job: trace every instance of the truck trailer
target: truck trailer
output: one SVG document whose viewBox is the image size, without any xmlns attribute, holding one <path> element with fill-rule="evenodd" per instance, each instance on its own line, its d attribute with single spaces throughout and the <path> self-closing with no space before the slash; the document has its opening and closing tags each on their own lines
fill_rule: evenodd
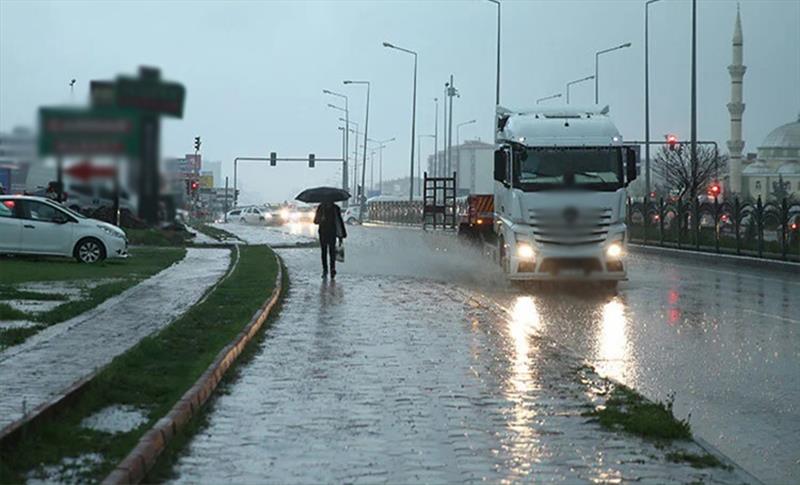
<svg viewBox="0 0 800 485">
<path fill-rule="evenodd" d="M 493 222 L 497 259 L 510 280 L 537 281 L 599 281 L 614 288 L 619 280 L 626 280 L 626 208 L 627 186 L 636 178 L 638 149 L 624 145 L 620 134 L 608 115 L 608 107 L 595 106 L 580 108 L 566 106 L 558 108 L 521 110 L 497 107 L 497 132 L 494 162 L 494 215 Z"/>
</svg>

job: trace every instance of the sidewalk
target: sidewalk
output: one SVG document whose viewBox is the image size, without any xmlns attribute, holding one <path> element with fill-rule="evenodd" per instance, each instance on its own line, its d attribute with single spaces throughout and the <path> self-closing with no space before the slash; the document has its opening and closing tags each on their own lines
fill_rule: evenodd
<svg viewBox="0 0 800 485">
<path fill-rule="evenodd" d="M 10 348 L 0 353 L 0 429 L 3 429 L 37 407 L 59 396 L 74 383 L 86 377 L 132 347 L 143 338 L 163 328 L 197 302 L 206 291 L 223 276 L 229 265 L 230 251 L 226 249 L 205 249 L 189 248 L 183 260 L 93 309 L 72 319 L 47 328 L 24 343 Z"/>
</svg>

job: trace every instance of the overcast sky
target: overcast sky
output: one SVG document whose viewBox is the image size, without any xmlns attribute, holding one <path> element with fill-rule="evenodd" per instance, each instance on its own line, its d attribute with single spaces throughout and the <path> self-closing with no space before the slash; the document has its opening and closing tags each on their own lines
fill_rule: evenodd
<svg viewBox="0 0 800 485">
<path fill-rule="evenodd" d="M 162 156 L 179 156 L 192 151 L 193 136 L 202 135 L 204 158 L 223 161 L 224 174 L 232 175 L 232 158 L 240 155 L 263 156 L 274 150 L 281 156 L 340 156 L 339 113 L 325 106 L 339 100 L 321 94 L 324 88 L 350 95 L 351 118 L 363 127 L 365 90 L 359 86 L 342 86 L 343 79 L 363 79 L 372 81 L 369 134 L 374 139 L 398 138 L 384 150 L 384 176 L 402 176 L 408 172 L 413 57 L 381 46 L 384 40 L 419 52 L 418 109 L 417 133 L 433 133 L 434 97 L 440 97 L 450 73 L 462 95 L 454 104 L 454 122 L 478 119 L 476 124 L 462 127 L 462 138 L 492 139 L 495 78 L 496 6 L 486 1 L 241 1 L 101 2 L 0 0 L 0 130 L 7 131 L 17 125 L 34 125 L 38 106 L 70 103 L 69 79 L 77 79 L 74 103 L 86 103 L 89 81 L 134 73 L 141 64 L 160 67 L 164 78 L 184 83 L 188 90 L 184 118 L 163 123 Z M 532 106 L 537 98 L 564 91 L 566 82 L 593 74 L 595 51 L 631 41 L 632 47 L 600 57 L 600 103 L 611 105 L 611 114 L 626 139 L 643 139 L 644 0 L 507 1 L 503 1 L 501 104 L 516 107 Z M 741 2 L 745 65 L 745 151 L 753 151 L 772 128 L 796 119 L 800 110 L 800 0 L 754 0 Z M 653 139 L 673 132 L 683 139 L 689 136 L 690 1 L 665 0 L 651 6 L 651 131 Z M 728 137 L 729 76 L 726 68 L 731 61 L 731 40 L 737 4 L 731 0 L 698 1 L 698 67 L 699 138 L 724 142 Z M 240 184 L 251 196 L 273 201 L 290 197 L 301 187 L 340 180 L 334 166 L 272 168 L 253 164 L 240 166 Z M 593 102 L 593 83 L 587 82 L 571 88 L 572 104 Z M 423 139 L 422 156 L 432 151 L 432 139 Z"/>
</svg>

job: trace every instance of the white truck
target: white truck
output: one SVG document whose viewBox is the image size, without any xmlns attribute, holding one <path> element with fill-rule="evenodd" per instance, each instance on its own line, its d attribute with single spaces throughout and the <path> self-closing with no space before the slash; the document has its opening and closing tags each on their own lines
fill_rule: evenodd
<svg viewBox="0 0 800 485">
<path fill-rule="evenodd" d="M 638 148 L 623 145 L 620 134 L 608 115 L 608 109 L 595 106 L 582 108 L 566 107 L 529 110 L 513 110 L 497 107 L 497 131 L 494 167 L 494 227 L 499 261 L 510 280 L 551 281 L 600 281 L 612 288 L 626 278 L 626 266 L 624 260 L 626 249 L 626 186 L 636 178 Z"/>
</svg>

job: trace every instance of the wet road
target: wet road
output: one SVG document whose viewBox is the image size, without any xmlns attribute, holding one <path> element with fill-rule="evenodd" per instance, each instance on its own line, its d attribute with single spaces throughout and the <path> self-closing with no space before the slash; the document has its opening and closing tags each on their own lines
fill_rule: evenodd
<svg viewBox="0 0 800 485">
<path fill-rule="evenodd" d="M 419 412 L 429 418 L 423 420 L 426 439 L 451 453 L 447 458 L 420 448 L 419 475 L 398 475 L 391 466 L 382 468 L 392 481 L 486 479 L 515 479 L 515 445 L 540 458 L 536 476 L 547 482 L 547 470 L 564 472 L 567 479 L 597 479 L 597 462 L 585 457 L 606 453 L 605 463 L 613 465 L 615 452 L 586 443 L 585 452 L 566 457 L 550 439 L 520 439 L 519 433 L 538 422 L 533 403 L 554 398 L 568 409 L 575 389 L 549 395 L 563 376 L 525 366 L 528 361 L 515 359 L 524 340 L 533 348 L 533 340 L 515 338 L 513 328 L 492 338 L 464 327 L 453 327 L 454 322 L 476 321 L 479 329 L 503 329 L 497 317 L 483 315 L 473 319 L 453 303 L 462 292 L 497 303 L 526 322 L 525 331 L 561 343 L 606 375 L 632 385 L 653 399 L 665 399 L 673 393 L 678 416 L 690 415 L 694 433 L 709 441 L 767 483 L 787 483 L 800 473 L 799 357 L 797 278 L 776 273 L 718 267 L 663 257 L 630 257 L 630 282 L 623 284 L 617 296 L 585 291 L 530 293 L 509 288 L 493 264 L 456 245 L 447 237 L 424 237 L 417 231 L 400 229 L 354 228 L 348 246 L 348 259 L 332 299 L 363 302 L 364 311 L 377 321 L 406 325 L 401 333 L 385 335 L 383 341 L 403 340 L 404 347 L 378 347 L 374 359 L 384 361 L 401 350 L 418 352 L 422 363 L 404 361 L 388 375 L 426 375 L 441 365 L 453 367 L 456 387 L 471 381 L 460 374 L 475 371 L 495 397 L 488 410 L 473 409 L 486 395 L 464 391 L 465 401 L 445 403 L 470 409 L 460 414 Z M 264 375 L 274 375 L 276 362 L 269 363 L 271 338 L 282 339 L 277 325 L 259 356 L 230 395 L 220 399 L 209 430 L 193 442 L 189 456 L 182 460 L 177 469 L 188 482 L 214 475 L 207 461 L 232 445 L 231 429 L 247 408 L 256 418 L 273 424 L 273 439 L 299 414 L 284 410 L 289 395 L 315 390 L 314 371 L 300 384 L 290 371 L 272 381 Z M 269 467 L 280 479 L 320 479 L 311 465 L 313 450 L 282 443 L 284 448 L 304 451 L 295 461 L 276 460 Z M 314 250 L 286 250 L 284 256 L 290 264 L 290 275 L 308 286 L 318 277 Z M 461 455 L 437 432 L 440 420 L 452 427 L 460 422 L 474 452 Z M 326 328 L 317 341 L 322 347 L 331 341 L 332 360 L 362 357 L 340 355 L 356 337 Z M 348 320 L 346 304 L 338 318 L 313 307 L 300 311 L 288 325 L 322 325 L 319 321 Z M 405 386 L 393 381 L 382 390 L 395 399 L 426 386 L 417 378 Z M 241 226 L 234 229 L 247 240 L 274 242 L 274 231 Z M 497 403 L 514 406 L 515 398 L 529 395 L 532 388 L 540 395 L 529 403 L 521 398 L 522 427 Z M 242 472 L 241 478 L 263 477 L 264 463 L 243 465 L 232 457 L 224 461 Z M 463 474 L 459 477 L 433 474 L 427 464 L 450 463 Z M 553 432 L 563 432 L 570 442 L 581 442 L 572 420 L 553 426 Z M 341 399 L 350 406 L 359 382 L 342 382 Z M 443 321 L 451 323 L 438 338 L 448 341 L 448 347 L 424 333 L 424 329 L 441 326 Z M 361 451 L 371 438 L 377 450 L 386 453 L 374 436 L 341 444 Z M 278 473 L 289 462 L 310 473 L 298 476 Z M 318 294 L 290 295 L 318 303 L 328 295 L 321 288 Z M 252 433 L 245 444 L 263 452 L 264 440 Z M 338 433 L 359 423 L 347 423 L 345 408 L 340 409 Z M 322 379 L 342 378 L 327 367 L 320 367 Z M 661 480 L 690 481 L 685 477 L 643 474 Z M 630 468 L 608 466 L 607 473 L 633 473 Z M 474 426 L 480 422 L 499 423 L 505 418 L 507 427 Z M 311 422 L 312 431 L 331 430 L 330 426 Z M 271 402 L 268 388 L 284 390 Z M 364 371 L 366 381 L 386 375 Z M 336 432 L 327 440 L 310 440 L 330 447 Z M 247 389 L 262 388 L 264 395 L 248 395 Z M 502 439 L 507 429 L 516 430 L 511 439 Z M 308 343 L 297 341 L 298 351 L 306 351 Z M 477 459 L 487 451 L 496 461 Z M 320 358 L 307 356 L 312 369 Z M 294 440 L 308 439 L 307 433 L 298 433 Z M 507 390 L 523 385 L 517 396 Z M 475 467 L 457 465 L 467 458 Z M 274 403 L 269 407 L 253 405 L 263 401 Z M 471 343 L 460 349 L 453 341 Z M 365 464 L 378 458 L 365 455 Z M 403 282 L 402 292 L 392 282 Z M 548 423 L 555 418 L 542 413 Z M 489 367 L 475 369 L 476 362 Z M 430 367 L 421 364 L 432 358 Z M 391 393 L 399 385 L 402 392 Z"/>
</svg>

